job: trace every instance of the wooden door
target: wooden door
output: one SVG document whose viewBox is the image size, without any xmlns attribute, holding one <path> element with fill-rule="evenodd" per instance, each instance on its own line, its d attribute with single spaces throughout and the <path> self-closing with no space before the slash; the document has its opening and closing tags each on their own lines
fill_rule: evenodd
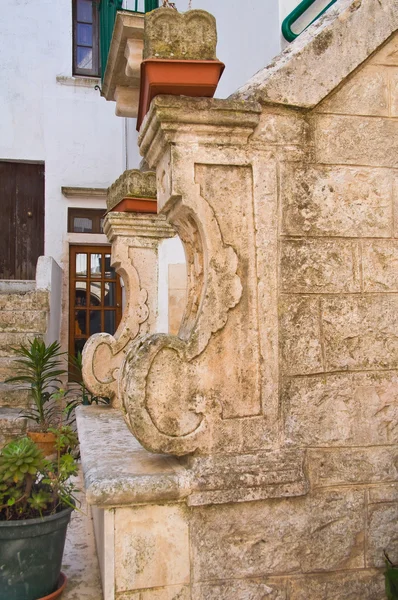
<svg viewBox="0 0 398 600">
<path fill-rule="evenodd" d="M 69 308 L 69 353 L 75 355 L 82 350 L 87 338 L 95 333 L 104 332 L 114 334 L 120 322 L 122 314 L 122 296 L 120 280 L 115 271 L 110 265 L 111 255 L 109 246 L 70 246 L 70 285 Z"/>
<path fill-rule="evenodd" d="M 35 280 L 37 258 L 44 253 L 44 164 L 36 164 L 0 161 L 0 201 L 1 221 L 2 225 L 0 239 L 0 279 Z"/>
</svg>

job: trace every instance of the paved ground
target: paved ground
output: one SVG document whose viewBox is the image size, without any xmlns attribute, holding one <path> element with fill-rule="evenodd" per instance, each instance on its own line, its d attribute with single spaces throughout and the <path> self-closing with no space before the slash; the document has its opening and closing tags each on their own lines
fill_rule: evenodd
<svg viewBox="0 0 398 600">
<path fill-rule="evenodd" d="M 68 576 L 68 583 L 65 591 L 62 596 L 62 600 L 104 600 L 101 587 L 98 563 L 96 552 L 91 518 L 88 514 L 87 508 L 84 502 L 84 494 L 81 494 L 81 498 L 82 504 L 80 508 L 86 514 L 74 511 L 68 530 L 63 560 L 62 571 Z M 83 484 L 82 477 L 80 474 L 78 484 L 79 488 L 83 489 Z"/>
</svg>

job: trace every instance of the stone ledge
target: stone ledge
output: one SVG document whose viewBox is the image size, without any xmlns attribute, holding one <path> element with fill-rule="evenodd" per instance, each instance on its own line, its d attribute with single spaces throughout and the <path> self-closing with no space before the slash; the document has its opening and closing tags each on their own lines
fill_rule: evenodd
<svg viewBox="0 0 398 600">
<path fill-rule="evenodd" d="M 76 412 L 87 501 L 90 505 L 108 506 L 177 501 L 181 500 L 189 494 L 190 488 L 186 469 L 180 465 L 175 457 L 152 454 L 144 449 L 129 431 L 120 411 L 107 407 L 79 407 Z"/>
</svg>

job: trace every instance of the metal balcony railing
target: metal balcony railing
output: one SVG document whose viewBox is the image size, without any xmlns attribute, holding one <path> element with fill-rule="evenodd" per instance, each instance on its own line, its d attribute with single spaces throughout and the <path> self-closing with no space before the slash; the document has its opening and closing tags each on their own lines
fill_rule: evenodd
<svg viewBox="0 0 398 600">
<path fill-rule="evenodd" d="M 298 5 L 284 20 L 282 24 L 282 33 L 284 37 L 287 41 L 291 42 L 295 39 L 306 29 L 315 21 L 331 6 L 337 1 L 333 0 L 326 5 L 320 13 L 299 33 L 294 33 L 291 28 L 294 23 L 318 0 L 303 0 Z"/>
<path fill-rule="evenodd" d="M 117 12 L 123 10 L 123 0 L 100 0 L 98 7 L 99 11 L 100 48 L 101 66 L 102 79 L 103 79 L 106 68 L 111 41 Z M 130 0 L 129 4 L 135 8 L 125 11 L 135 13 L 144 14 L 158 8 L 159 4 L 159 0 Z"/>
</svg>

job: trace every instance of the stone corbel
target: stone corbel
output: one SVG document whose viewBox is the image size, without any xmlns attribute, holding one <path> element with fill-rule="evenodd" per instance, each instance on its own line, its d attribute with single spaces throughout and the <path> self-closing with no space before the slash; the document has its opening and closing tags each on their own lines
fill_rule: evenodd
<svg viewBox="0 0 398 600">
<path fill-rule="evenodd" d="M 227 442 L 224 429 L 242 428 L 244 420 L 251 426 L 252 418 L 261 417 L 260 366 L 257 293 L 256 256 L 256 230 L 254 217 L 252 168 L 246 149 L 247 140 L 259 121 L 258 105 L 244 105 L 228 101 L 159 97 L 154 100 L 140 137 L 141 151 L 152 167 L 156 165 L 159 208 L 179 234 L 186 251 L 188 284 L 186 309 L 178 337 L 160 334 L 137 338 L 126 356 L 119 377 L 121 398 L 129 427 L 144 446 L 151 451 L 182 455 L 194 452 L 206 453 L 220 451 Z"/>
<path fill-rule="evenodd" d="M 158 246 L 162 239 L 173 237 L 176 234 L 163 215 L 139 214 L 132 212 L 108 212 L 104 224 L 104 230 L 112 246 L 112 265 L 123 279 L 125 294 L 125 303 L 122 319 L 114 336 L 106 333 L 100 333 L 90 337 L 85 345 L 83 353 L 83 377 L 86 385 L 93 394 L 111 398 L 113 406 L 118 406 L 118 372 L 124 358 L 135 338 L 154 331 L 157 312 L 158 280 Z M 120 193 L 126 190 L 127 182 L 124 186 L 122 181 L 118 181 L 108 194 L 108 205 L 117 202 Z M 152 174 L 141 174 L 141 183 L 145 187 L 152 178 Z M 133 180 L 139 178 L 138 172 L 133 172 L 133 178 L 129 177 L 130 171 L 124 179 Z"/>
</svg>

